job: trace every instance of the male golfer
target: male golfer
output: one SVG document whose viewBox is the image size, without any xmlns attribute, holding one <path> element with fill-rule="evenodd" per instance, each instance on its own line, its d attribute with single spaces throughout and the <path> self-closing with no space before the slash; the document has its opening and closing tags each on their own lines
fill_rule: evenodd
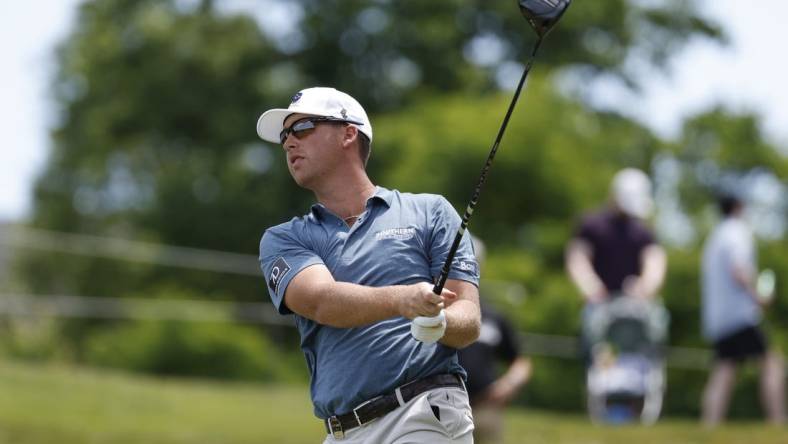
<svg viewBox="0 0 788 444">
<path fill-rule="evenodd" d="M 365 170 L 373 134 L 367 114 L 356 100 L 335 88 L 307 88 L 295 94 L 288 109 L 272 109 L 261 115 L 256 128 L 261 139 L 281 144 L 286 153 L 288 170 L 298 185 L 314 192 L 317 202 L 306 215 L 267 229 L 260 243 L 260 261 L 273 303 L 282 315 L 294 314 L 311 379 L 311 394 L 315 414 L 323 419 L 328 433 L 324 442 L 362 443 L 472 443 L 473 422 L 464 383 L 465 373 L 458 361 L 456 349 L 472 343 L 479 335 L 478 269 L 468 236 L 463 237 L 442 295 L 433 294 L 431 282 L 439 275 L 461 219 L 445 199 L 437 195 L 403 193 L 373 185 Z M 423 317 L 438 317 L 434 323 Z"/>
</svg>

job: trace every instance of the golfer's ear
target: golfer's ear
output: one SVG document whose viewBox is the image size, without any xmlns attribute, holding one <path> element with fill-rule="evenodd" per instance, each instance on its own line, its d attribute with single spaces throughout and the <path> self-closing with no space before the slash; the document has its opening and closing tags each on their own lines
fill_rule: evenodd
<svg viewBox="0 0 788 444">
<path fill-rule="evenodd" d="M 342 143 L 343 141 L 343 147 L 349 147 L 354 146 L 354 142 L 359 136 L 359 132 L 357 127 L 353 125 L 349 124 L 345 125 L 344 129 Z"/>
</svg>

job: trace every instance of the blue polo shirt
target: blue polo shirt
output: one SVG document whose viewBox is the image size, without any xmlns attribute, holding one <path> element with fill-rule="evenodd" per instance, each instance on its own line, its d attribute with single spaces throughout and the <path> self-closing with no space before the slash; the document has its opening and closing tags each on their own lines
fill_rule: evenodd
<svg viewBox="0 0 788 444">
<path fill-rule="evenodd" d="M 361 403 L 407 382 L 438 373 L 466 374 L 458 362 L 456 350 L 438 343 L 428 345 L 411 338 L 409 319 L 400 316 L 357 328 L 336 328 L 320 324 L 293 313 L 284 302 L 285 291 L 292 278 L 305 268 L 317 264 L 325 265 L 337 281 L 376 287 L 434 281 L 439 274 L 461 221 L 460 217 L 446 199 L 437 195 L 403 193 L 379 187 L 366 204 L 366 211 L 351 228 L 322 205 L 315 204 L 308 214 L 266 230 L 260 244 L 260 261 L 272 301 L 281 315 L 293 314 L 301 337 L 301 345 L 311 378 L 311 395 L 316 416 L 323 418 L 348 412 Z M 478 285 L 479 273 L 469 236 L 466 232 L 453 262 L 449 277 Z"/>
</svg>

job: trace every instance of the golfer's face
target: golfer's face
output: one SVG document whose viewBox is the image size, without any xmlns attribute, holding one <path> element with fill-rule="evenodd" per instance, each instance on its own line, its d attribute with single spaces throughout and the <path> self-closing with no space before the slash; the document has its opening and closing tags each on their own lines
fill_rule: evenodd
<svg viewBox="0 0 788 444">
<path fill-rule="evenodd" d="M 339 159 L 339 152 L 338 147 L 341 143 L 341 125 L 322 122 L 310 122 L 311 116 L 300 114 L 294 114 L 285 120 L 283 128 L 289 130 L 283 142 L 283 148 L 286 152 L 288 168 L 296 183 L 305 188 L 313 189 L 321 178 L 330 173 Z"/>
</svg>

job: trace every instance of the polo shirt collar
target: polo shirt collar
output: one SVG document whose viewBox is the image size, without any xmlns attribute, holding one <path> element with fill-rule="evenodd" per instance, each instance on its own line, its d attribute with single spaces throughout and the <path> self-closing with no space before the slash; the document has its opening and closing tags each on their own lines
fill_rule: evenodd
<svg viewBox="0 0 788 444">
<path fill-rule="evenodd" d="M 386 203 L 387 206 L 390 207 L 394 195 L 393 191 L 380 186 L 376 186 L 376 191 L 374 195 L 369 199 L 377 199 L 381 200 Z"/>
<path fill-rule="evenodd" d="M 380 201 L 386 204 L 390 208 L 394 193 L 390 190 L 380 186 L 376 186 L 375 193 L 367 200 L 367 206 L 369 206 L 369 202 L 373 200 Z M 316 203 L 311 206 L 310 213 L 312 219 L 317 222 L 323 220 L 324 216 L 329 213 L 323 204 L 319 203 Z"/>
</svg>

